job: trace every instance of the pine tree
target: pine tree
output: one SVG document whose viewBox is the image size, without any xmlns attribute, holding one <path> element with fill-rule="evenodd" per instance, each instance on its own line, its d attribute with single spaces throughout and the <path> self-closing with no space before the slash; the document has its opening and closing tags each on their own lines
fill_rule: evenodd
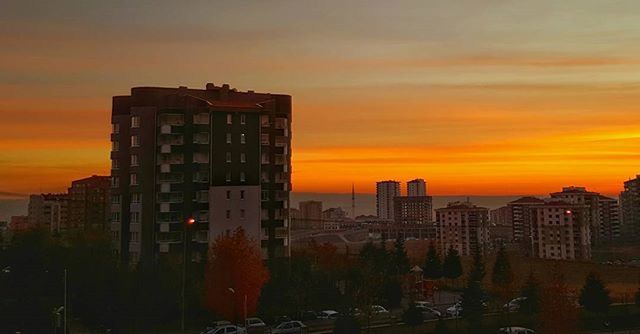
<svg viewBox="0 0 640 334">
<path fill-rule="evenodd" d="M 433 243 L 431 243 L 428 249 L 424 270 L 424 277 L 432 279 L 438 279 L 442 277 L 442 265 L 438 254 Z"/>
<path fill-rule="evenodd" d="M 442 273 L 445 278 L 452 279 L 456 279 L 463 275 L 462 267 L 459 254 L 452 246 L 448 250 L 442 266 Z"/>
<path fill-rule="evenodd" d="M 600 278 L 596 274 L 592 272 L 587 277 L 584 285 L 581 291 L 579 299 L 580 305 L 582 305 L 587 311 L 603 313 L 607 312 L 611 303 L 609 292 Z"/>
<path fill-rule="evenodd" d="M 394 275 L 402 275 L 406 274 L 409 270 L 409 261 L 404 245 L 404 241 L 402 238 L 398 237 L 395 242 L 394 246 L 394 250 L 392 256 L 392 264 L 395 271 Z"/>
<path fill-rule="evenodd" d="M 486 294 L 482 286 L 482 281 L 485 275 L 484 263 L 480 251 L 476 250 L 474 254 L 474 260 L 472 269 L 469 275 L 467 285 L 464 290 L 462 296 L 462 316 L 466 318 L 470 323 L 472 327 L 481 323 L 481 318 L 484 311 L 484 301 L 486 298 Z"/>
<path fill-rule="evenodd" d="M 540 290 L 540 283 L 537 279 L 531 271 L 521 291 L 521 296 L 527 298 L 521 302 L 519 311 L 526 314 L 537 314 L 539 311 L 541 288 Z"/>
<path fill-rule="evenodd" d="M 492 273 L 492 283 L 494 287 L 498 289 L 502 293 L 503 297 L 508 297 L 511 291 L 511 286 L 514 280 L 514 276 L 512 271 L 507 253 L 504 246 L 502 244 L 497 253 Z"/>
</svg>

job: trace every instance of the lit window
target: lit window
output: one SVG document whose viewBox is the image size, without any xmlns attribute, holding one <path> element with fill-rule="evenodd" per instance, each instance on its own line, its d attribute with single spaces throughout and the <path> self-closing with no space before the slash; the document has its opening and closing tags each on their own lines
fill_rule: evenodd
<svg viewBox="0 0 640 334">
<path fill-rule="evenodd" d="M 230 163 L 232 159 L 231 157 L 231 155 L 232 157 L 231 152 L 226 152 L 226 162 L 229 163 Z"/>
<path fill-rule="evenodd" d="M 227 124 L 232 124 L 233 116 L 233 115 L 229 113 L 228 115 L 227 113 Z"/>
<path fill-rule="evenodd" d="M 246 142 L 246 136 L 243 132 L 240 136 L 240 138 L 241 144 L 245 144 Z"/>
<path fill-rule="evenodd" d="M 246 163 L 246 155 L 245 153 L 241 153 L 240 158 L 240 162 L 242 163 Z"/>
<path fill-rule="evenodd" d="M 131 158 L 130 165 L 133 166 L 138 166 L 139 164 L 139 162 L 138 155 L 134 154 L 132 156 L 131 154 Z"/>
<path fill-rule="evenodd" d="M 131 119 L 131 128 L 139 128 L 140 126 L 140 117 L 138 116 L 132 116 Z"/>
<path fill-rule="evenodd" d="M 138 185 L 137 174 L 133 173 L 135 174 L 130 174 L 130 185 Z"/>
<path fill-rule="evenodd" d="M 232 137 L 231 133 L 227 133 L 226 136 L 226 142 L 227 144 L 231 144 L 232 142 Z"/>
<path fill-rule="evenodd" d="M 240 120 L 241 124 L 246 124 L 246 116 L 245 114 L 241 114 L 240 116 Z"/>
<path fill-rule="evenodd" d="M 140 145 L 140 139 L 138 135 L 134 135 L 132 136 L 131 137 L 131 147 L 139 147 Z"/>
</svg>

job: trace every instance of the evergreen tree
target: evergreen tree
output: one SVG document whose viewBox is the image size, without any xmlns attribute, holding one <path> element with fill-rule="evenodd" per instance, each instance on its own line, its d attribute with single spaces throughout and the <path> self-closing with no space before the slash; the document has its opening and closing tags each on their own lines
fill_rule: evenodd
<svg viewBox="0 0 640 334">
<path fill-rule="evenodd" d="M 395 242 L 391 261 L 396 275 L 402 275 L 406 274 L 409 270 L 409 261 L 404 245 L 404 241 L 402 238 L 398 237 Z"/>
<path fill-rule="evenodd" d="M 531 271 L 521 291 L 522 297 L 527 298 L 520 303 L 520 312 L 527 314 L 537 314 L 539 311 L 540 299 L 541 291 L 540 286 L 540 282 L 536 278 Z"/>
<path fill-rule="evenodd" d="M 402 317 L 405 324 L 411 327 L 413 332 L 415 331 L 415 327 L 423 323 L 424 319 L 422 311 L 415 306 L 412 302 L 408 309 L 405 310 Z"/>
<path fill-rule="evenodd" d="M 424 270 L 424 277 L 432 279 L 438 279 L 442 277 L 442 265 L 438 254 L 433 243 L 432 242 L 429 246 L 427 254 L 426 259 Z"/>
<path fill-rule="evenodd" d="M 607 312 L 611 303 L 609 292 L 600 278 L 596 274 L 592 272 L 587 277 L 584 285 L 581 291 L 579 299 L 580 304 L 588 311 L 602 313 Z"/>
<path fill-rule="evenodd" d="M 496 255 L 496 257 L 492 272 L 492 276 L 491 278 L 494 289 L 497 289 L 500 294 L 503 298 L 509 298 L 512 294 L 512 284 L 514 279 L 514 275 L 512 271 L 507 253 L 504 245 L 501 245 Z"/>
<path fill-rule="evenodd" d="M 462 276 L 462 267 L 459 254 L 453 247 L 450 247 L 447 252 L 442 268 L 442 273 L 445 278 L 452 279 L 456 279 Z"/>
<path fill-rule="evenodd" d="M 481 318 L 484 311 L 486 294 L 482 286 L 482 281 L 485 275 L 484 264 L 482 257 L 479 251 L 474 252 L 474 260 L 472 269 L 469 275 L 467 285 L 464 290 L 462 296 L 462 316 L 467 319 L 472 327 L 481 324 Z"/>
</svg>

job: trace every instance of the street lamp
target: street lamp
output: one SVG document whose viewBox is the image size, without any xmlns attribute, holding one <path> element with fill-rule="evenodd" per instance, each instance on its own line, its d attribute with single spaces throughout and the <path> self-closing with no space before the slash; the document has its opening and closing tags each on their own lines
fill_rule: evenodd
<svg viewBox="0 0 640 334">
<path fill-rule="evenodd" d="M 196 220 L 192 217 L 189 217 L 183 226 L 183 262 L 182 283 L 181 300 L 182 298 L 181 331 L 184 332 L 185 328 L 186 299 L 185 297 L 186 287 L 186 282 L 187 260 L 187 252 L 188 232 L 190 227 L 195 224 Z"/>
</svg>

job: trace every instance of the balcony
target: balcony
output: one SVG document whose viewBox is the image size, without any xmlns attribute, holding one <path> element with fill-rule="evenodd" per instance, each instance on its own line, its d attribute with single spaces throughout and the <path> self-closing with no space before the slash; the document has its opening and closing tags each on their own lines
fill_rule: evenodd
<svg viewBox="0 0 640 334">
<path fill-rule="evenodd" d="M 275 128 L 278 129 L 287 129 L 287 119 L 285 118 L 276 118 L 275 121 Z"/>
<path fill-rule="evenodd" d="M 276 154 L 274 158 L 276 166 L 277 165 L 284 165 L 286 159 L 285 159 L 284 155 L 280 154 Z"/>
<path fill-rule="evenodd" d="M 209 144 L 209 133 L 203 132 L 205 133 L 197 133 L 193 135 L 193 143 L 196 144 Z"/>
<path fill-rule="evenodd" d="M 182 154 L 174 153 L 170 153 L 168 154 L 159 154 L 158 157 L 158 163 L 161 164 L 184 164 L 184 158 Z"/>
<path fill-rule="evenodd" d="M 183 202 L 183 193 L 181 192 L 170 192 L 168 193 L 158 193 L 157 196 L 157 201 L 160 203 L 179 203 Z"/>
<path fill-rule="evenodd" d="M 158 183 L 179 183 L 183 182 L 183 174 L 181 173 L 160 173 L 158 177 Z"/>
<path fill-rule="evenodd" d="M 289 234 L 288 229 L 283 227 L 279 227 L 275 229 L 275 238 L 278 239 L 284 239 L 288 238 Z"/>
<path fill-rule="evenodd" d="M 192 181 L 198 183 L 208 183 L 209 181 L 209 173 L 207 172 L 197 172 L 193 174 L 193 178 Z"/>
<path fill-rule="evenodd" d="M 160 223 L 181 223 L 183 219 L 180 213 L 176 212 L 159 212 L 157 216 L 157 221 Z"/>
<path fill-rule="evenodd" d="M 193 163 L 205 163 L 203 164 L 209 163 L 209 157 L 208 153 L 194 153 L 193 156 Z"/>
<path fill-rule="evenodd" d="M 200 125 L 208 125 L 210 122 L 208 113 L 199 113 L 193 115 L 193 124 Z"/>
<path fill-rule="evenodd" d="M 184 144 L 184 140 L 183 135 L 179 134 L 162 134 L 161 136 L 160 134 L 158 141 L 158 145 L 182 145 Z"/>
<path fill-rule="evenodd" d="M 159 117 L 159 125 L 162 126 L 168 125 L 171 126 L 183 126 L 184 124 L 184 116 L 181 114 L 161 114 Z"/>
<path fill-rule="evenodd" d="M 286 147 L 288 143 L 288 139 L 285 137 L 279 136 L 275 138 L 275 146 L 278 147 Z"/>
</svg>

